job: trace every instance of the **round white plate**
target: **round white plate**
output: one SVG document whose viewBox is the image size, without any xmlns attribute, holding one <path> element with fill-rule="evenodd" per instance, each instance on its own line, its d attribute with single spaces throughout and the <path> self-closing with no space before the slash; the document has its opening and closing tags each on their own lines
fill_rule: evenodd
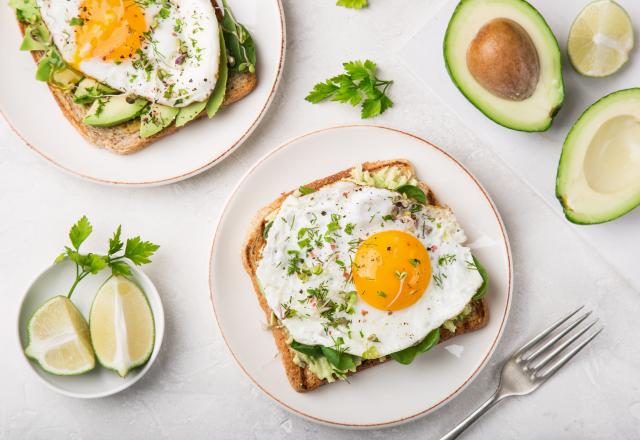
<svg viewBox="0 0 640 440">
<path fill-rule="evenodd" d="M 257 67 L 258 87 L 241 101 L 223 109 L 211 120 L 205 118 L 194 123 L 132 155 L 120 156 L 94 146 L 87 142 L 64 117 L 45 83 L 35 80 L 36 65 L 28 52 L 19 52 L 21 37 L 13 11 L 4 1 L 0 8 L 0 27 L 3 31 L 0 40 L 0 58 L 11 62 L 3 63 L 3 74 L 0 83 L 0 112 L 13 130 L 29 147 L 49 162 L 75 175 L 101 183 L 125 185 L 157 185 L 175 182 L 195 175 L 212 167 L 245 141 L 261 120 L 273 98 L 282 72 L 285 49 L 285 22 L 281 0 L 228 0 L 237 19 L 248 27 L 256 43 L 258 59 Z"/>
<path fill-rule="evenodd" d="M 38 363 L 27 358 L 23 351 L 28 344 L 27 324 L 32 315 L 44 302 L 56 295 L 66 295 L 75 277 L 75 266 L 68 260 L 61 263 L 49 267 L 36 278 L 27 290 L 21 303 L 18 315 L 18 335 L 25 363 L 45 385 L 64 395 L 79 398 L 97 398 L 112 395 L 129 387 L 141 379 L 155 361 L 162 344 L 165 326 L 163 309 L 160 297 L 154 285 L 143 271 L 132 265 L 133 279 L 141 288 L 147 297 L 153 314 L 155 327 L 155 341 L 152 355 L 145 365 L 131 371 L 124 379 L 114 372 L 101 367 L 97 361 L 95 369 L 85 374 L 76 376 L 58 376 L 47 373 L 39 367 Z M 110 274 L 107 269 L 98 274 L 86 277 L 76 288 L 71 299 L 88 321 L 90 307 L 98 289 Z"/>
<path fill-rule="evenodd" d="M 459 163 L 443 150 L 418 137 L 394 129 L 372 126 L 345 126 L 318 131 L 301 137 L 279 147 L 259 161 L 245 176 L 229 199 L 221 215 L 212 246 L 210 266 L 210 285 L 212 301 L 219 328 L 232 354 L 242 369 L 261 390 L 290 411 L 318 422 L 345 427 L 378 427 L 401 423 L 425 414 L 440 407 L 463 389 L 486 364 L 501 336 L 509 312 L 512 290 L 512 269 L 508 238 L 497 210 L 481 184 Z M 258 304 L 253 287 L 241 263 L 241 251 L 251 221 L 258 210 L 278 197 L 281 193 L 363 162 L 395 158 L 409 159 L 415 167 L 419 178 L 431 186 L 440 201 L 450 206 L 469 237 L 469 244 L 490 275 L 490 287 L 486 299 L 490 309 L 490 321 L 485 328 L 440 344 L 408 366 L 390 362 L 353 376 L 349 381 L 331 384 L 305 394 L 296 393 L 288 383 L 270 331 L 265 330 L 265 316 Z"/>
</svg>

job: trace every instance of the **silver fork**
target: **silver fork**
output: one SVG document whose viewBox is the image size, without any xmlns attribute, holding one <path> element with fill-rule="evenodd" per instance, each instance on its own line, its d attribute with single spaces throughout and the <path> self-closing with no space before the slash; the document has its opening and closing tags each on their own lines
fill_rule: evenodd
<svg viewBox="0 0 640 440">
<path fill-rule="evenodd" d="M 532 393 L 558 371 L 601 332 L 604 328 L 593 329 L 598 320 L 597 318 L 588 323 L 584 323 L 592 312 L 585 312 L 566 324 L 585 307 L 582 306 L 559 320 L 525 344 L 504 364 L 498 389 L 489 399 L 447 434 L 443 436 L 440 440 L 453 440 L 498 402 L 508 397 L 526 395 Z"/>
</svg>

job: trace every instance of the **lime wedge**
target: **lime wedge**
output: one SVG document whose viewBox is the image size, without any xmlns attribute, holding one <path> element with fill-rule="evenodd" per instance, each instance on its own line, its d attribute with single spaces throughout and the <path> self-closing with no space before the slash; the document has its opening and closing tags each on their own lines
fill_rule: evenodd
<svg viewBox="0 0 640 440">
<path fill-rule="evenodd" d="M 88 325 L 79 311 L 67 297 L 57 296 L 50 299 L 35 312 L 28 324 L 29 346 L 24 350 L 27 356 L 37 361 L 44 370 L 54 375 L 77 375 L 92 370 L 95 366 L 95 357 L 91 345 Z"/>
<path fill-rule="evenodd" d="M 140 288 L 131 281 L 123 277 L 111 277 L 100 288 L 93 302 L 90 314 L 90 330 L 91 338 L 96 355 L 101 365 L 117 372 L 120 376 L 125 377 L 131 369 L 143 365 L 150 357 L 154 347 L 155 331 L 153 315 L 146 297 Z"/>
<path fill-rule="evenodd" d="M 574 22 L 571 28 L 568 41 L 568 51 L 571 62 L 577 72 L 585 76 L 602 77 L 610 75 L 619 70 L 628 60 L 630 52 L 634 45 L 634 33 L 630 17 L 622 7 L 613 1 L 609 0 L 598 0 L 586 6 L 580 13 Z"/>
</svg>

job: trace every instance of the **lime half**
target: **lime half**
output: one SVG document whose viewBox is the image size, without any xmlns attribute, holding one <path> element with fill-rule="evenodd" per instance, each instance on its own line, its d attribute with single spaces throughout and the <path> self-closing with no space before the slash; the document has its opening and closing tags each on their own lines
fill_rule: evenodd
<svg viewBox="0 0 640 440">
<path fill-rule="evenodd" d="M 568 53 L 572 64 L 578 73 L 586 76 L 597 77 L 602 77 L 610 75 L 618 71 L 628 60 L 630 52 L 634 45 L 634 31 L 629 15 L 620 5 L 610 0 L 598 0 L 586 6 L 580 13 L 574 22 L 571 28 L 568 41 Z"/>
<path fill-rule="evenodd" d="M 57 296 L 50 299 L 35 312 L 28 324 L 29 345 L 25 350 L 26 355 L 37 361 L 45 371 L 57 375 L 78 375 L 93 369 L 95 365 L 95 357 L 91 345 L 88 326 L 84 318 L 75 306 L 67 297 Z"/>
<path fill-rule="evenodd" d="M 126 376 L 130 370 L 147 362 L 153 351 L 155 336 L 155 330 L 152 312 L 146 297 L 142 291 L 136 284 L 124 277 L 112 277 L 103 284 L 95 297 L 90 314 L 90 330 L 91 338 L 96 355 L 101 365 L 115 371 L 122 377 Z"/>
</svg>

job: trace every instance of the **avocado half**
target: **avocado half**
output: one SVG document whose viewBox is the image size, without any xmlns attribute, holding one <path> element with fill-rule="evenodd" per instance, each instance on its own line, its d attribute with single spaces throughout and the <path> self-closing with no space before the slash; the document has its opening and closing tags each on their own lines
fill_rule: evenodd
<svg viewBox="0 0 640 440">
<path fill-rule="evenodd" d="M 492 120 L 501 125 L 515 130 L 531 132 L 546 131 L 551 125 L 554 117 L 564 101 L 564 86 L 562 73 L 561 54 L 556 38 L 544 19 L 536 9 L 524 0 L 461 0 L 451 17 L 444 39 L 444 57 L 447 70 L 454 83 L 471 103 Z"/>
<path fill-rule="evenodd" d="M 615 92 L 601 99 L 585 111 L 570 131 L 564 144 L 558 168 L 556 183 L 556 194 L 562 205 L 567 219 L 576 224 L 595 224 L 613 220 L 629 212 L 640 204 L 640 87 Z"/>
</svg>

